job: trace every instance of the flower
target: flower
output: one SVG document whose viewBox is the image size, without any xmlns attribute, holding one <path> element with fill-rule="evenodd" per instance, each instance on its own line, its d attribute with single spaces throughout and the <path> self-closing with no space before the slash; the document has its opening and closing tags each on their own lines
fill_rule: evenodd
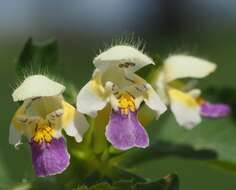
<svg viewBox="0 0 236 190">
<path fill-rule="evenodd" d="M 152 87 L 142 78 L 135 74 L 136 71 L 145 66 L 150 64 L 154 64 L 153 60 L 134 47 L 123 45 L 117 45 L 119 46 L 114 46 L 98 55 L 93 62 L 96 68 L 92 76 L 92 79 L 82 88 L 77 97 L 77 108 L 79 112 L 87 114 L 91 116 L 96 116 L 97 111 L 101 110 L 109 103 L 112 108 L 108 125 L 107 125 L 105 134 L 108 141 L 116 148 L 122 150 L 126 150 L 133 147 L 146 148 L 149 144 L 149 138 L 147 133 L 138 120 L 137 115 L 140 105 L 143 101 L 153 110 L 155 111 L 158 117 L 164 112 L 166 111 L 166 107 Z"/>
<path fill-rule="evenodd" d="M 190 129 L 194 127 L 201 122 L 201 116 L 209 117 L 213 118 L 224 117 L 230 113 L 230 109 L 228 105 L 220 103 L 221 104 L 213 104 L 208 102 L 201 97 L 201 89 L 193 89 L 191 82 L 184 86 L 178 79 L 189 78 L 203 78 L 207 76 L 211 73 L 215 71 L 216 65 L 208 61 L 198 58 L 190 56 L 184 55 L 172 55 L 165 60 L 162 71 L 159 74 L 156 81 L 157 91 L 160 93 L 162 100 L 166 102 L 170 107 L 179 125 L 184 127 Z"/>
<path fill-rule="evenodd" d="M 23 82 L 13 93 L 13 101 L 23 101 L 23 103 L 16 112 L 11 122 L 9 136 L 9 143 L 16 146 L 17 148 L 21 141 L 22 134 L 28 138 L 31 149 L 33 166 L 38 176 L 48 176 L 61 173 L 68 167 L 70 156 L 67 150 L 65 140 L 61 132 L 63 128 L 67 135 L 74 137 L 77 142 L 81 142 L 83 134 L 88 129 L 88 124 L 84 116 L 78 112 L 76 110 L 72 105 L 63 100 L 62 93 L 66 90 L 64 86 L 42 75 L 33 75 L 26 78 Z"/>
</svg>

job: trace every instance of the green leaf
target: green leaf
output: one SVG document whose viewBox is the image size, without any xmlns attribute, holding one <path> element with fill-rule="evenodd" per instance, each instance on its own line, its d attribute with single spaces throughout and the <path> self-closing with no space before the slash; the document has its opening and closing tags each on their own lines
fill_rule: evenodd
<svg viewBox="0 0 236 190">
<path fill-rule="evenodd" d="M 33 42 L 32 38 L 29 38 L 25 44 L 23 49 L 20 54 L 17 64 L 17 73 L 19 76 L 23 76 L 27 74 L 36 73 L 48 72 L 48 71 L 52 72 L 56 70 L 56 67 L 55 67 L 58 62 L 58 45 L 56 41 L 52 39 L 39 43 Z"/>
<path fill-rule="evenodd" d="M 216 158 L 216 154 L 214 151 L 205 149 L 197 150 L 195 150 L 192 146 L 188 145 L 181 145 L 163 141 L 158 141 L 147 148 L 147 149 L 130 152 L 129 157 L 126 158 L 123 162 L 124 165 L 130 166 L 134 166 L 139 164 L 145 162 L 157 159 L 160 159 L 167 156 L 177 156 L 190 159 L 207 160 L 217 159 Z"/>
<path fill-rule="evenodd" d="M 24 183 L 15 184 L 15 185 L 8 188 L 5 188 L 5 190 L 31 190 L 32 188 L 32 184 L 27 182 L 22 182 Z"/>
<path fill-rule="evenodd" d="M 120 189 L 113 186 L 107 183 L 102 183 L 92 186 L 89 188 L 85 186 L 83 186 L 76 189 L 78 190 L 120 190 Z"/>
<path fill-rule="evenodd" d="M 64 93 L 63 92 L 63 97 L 64 97 L 66 101 L 73 105 L 75 105 L 76 104 L 77 90 L 74 84 L 71 83 L 67 81 L 63 81 L 61 82 L 65 87 L 66 85 L 66 89 Z"/>
<path fill-rule="evenodd" d="M 136 186 L 136 190 L 178 190 L 179 188 L 179 180 L 177 175 L 176 174 L 172 174 L 170 175 L 169 175 L 165 177 L 158 181 L 148 183 L 138 184 Z"/>
<path fill-rule="evenodd" d="M 229 117 L 228 118 L 211 120 L 209 119 L 203 119 L 202 123 L 198 126 L 191 130 L 187 130 L 177 125 L 173 115 L 164 125 L 160 127 L 157 136 L 158 139 L 172 144 L 181 145 L 187 145 L 192 147 L 192 149 L 196 151 L 205 150 L 211 151 L 215 155 L 212 160 L 220 161 L 230 163 L 236 165 L 236 137 L 235 139 L 236 129 L 235 124 L 233 120 Z"/>
<path fill-rule="evenodd" d="M 155 181 L 151 182 L 136 182 L 132 180 L 123 180 L 117 181 L 111 184 L 106 182 L 103 182 L 89 187 L 89 188 L 85 186 L 78 187 L 77 190 L 178 190 L 179 188 L 179 183 L 178 176 L 175 174 L 170 174 L 172 175 L 168 175 L 160 180 Z"/>
</svg>

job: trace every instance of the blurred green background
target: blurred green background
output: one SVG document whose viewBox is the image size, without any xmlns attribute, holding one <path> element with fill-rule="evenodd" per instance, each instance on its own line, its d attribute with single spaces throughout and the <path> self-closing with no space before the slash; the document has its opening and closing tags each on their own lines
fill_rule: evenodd
<svg viewBox="0 0 236 190">
<path fill-rule="evenodd" d="M 11 94 L 17 82 L 15 67 L 18 56 L 27 38 L 32 37 L 36 40 L 43 40 L 53 36 L 58 40 L 60 51 L 61 75 L 65 78 L 74 82 L 79 90 L 90 77 L 93 70 L 92 59 L 98 52 L 120 37 L 129 39 L 132 35 L 137 38 L 141 38 L 145 46 L 145 51 L 150 55 L 158 54 L 163 58 L 172 53 L 186 53 L 202 57 L 214 62 L 219 66 L 217 72 L 206 79 L 201 80 L 201 86 L 205 87 L 209 85 L 236 87 L 234 76 L 236 66 L 235 62 L 236 58 L 236 22 L 235 1 L 207 0 L 203 1 L 191 0 L 176 1 L 166 0 L 149 0 L 145 1 L 139 0 L 122 0 L 118 1 L 112 0 L 65 1 L 59 0 L 49 2 L 45 0 L 39 1 L 15 0 L 11 1 L 3 0 L 0 4 L 0 82 L 1 89 L 0 94 L 1 125 L 0 136 L 0 188 L 8 186 L 29 179 L 35 178 L 31 165 L 30 153 L 26 144 L 17 151 L 8 144 L 8 129 L 10 120 L 17 106 L 12 100 Z M 216 190 L 225 189 L 233 189 L 236 185 L 236 173 L 227 171 L 207 165 L 205 161 L 187 160 L 175 157 L 152 161 L 140 165 L 137 169 L 138 173 L 151 179 L 157 179 L 169 173 L 178 172 L 180 179 L 180 190 L 212 189 Z"/>
</svg>

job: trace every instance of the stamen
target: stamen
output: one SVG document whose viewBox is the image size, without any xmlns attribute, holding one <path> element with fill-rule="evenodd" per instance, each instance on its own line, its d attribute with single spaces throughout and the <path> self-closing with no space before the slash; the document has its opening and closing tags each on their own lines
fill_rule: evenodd
<svg viewBox="0 0 236 190">
<path fill-rule="evenodd" d="M 34 142 L 38 143 L 39 145 L 42 141 L 46 141 L 48 143 L 52 141 L 50 140 L 52 140 L 55 133 L 56 132 L 52 129 L 53 128 L 48 125 L 50 124 L 42 123 L 38 123 L 38 124 L 35 129 L 35 133 L 33 138 Z"/>
<path fill-rule="evenodd" d="M 131 95 L 127 93 L 123 93 L 118 99 L 118 107 L 120 108 L 121 114 L 126 115 L 130 114 L 129 113 L 129 111 L 134 112 L 135 112 L 135 102 L 133 96 L 131 96 Z"/>
</svg>

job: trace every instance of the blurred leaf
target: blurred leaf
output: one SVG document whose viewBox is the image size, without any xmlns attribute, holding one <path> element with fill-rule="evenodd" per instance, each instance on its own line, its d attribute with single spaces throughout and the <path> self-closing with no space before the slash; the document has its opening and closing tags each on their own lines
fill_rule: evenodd
<svg viewBox="0 0 236 190">
<path fill-rule="evenodd" d="M 214 156 L 209 159 L 230 163 L 236 165 L 236 130 L 235 123 L 229 118 L 210 120 L 212 119 L 203 119 L 202 123 L 198 126 L 191 130 L 187 130 L 182 127 L 178 126 L 178 125 L 174 119 L 172 116 L 164 125 L 160 127 L 156 137 L 161 141 L 169 142 L 169 143 L 182 146 L 183 145 L 191 146 L 193 150 L 196 151 L 206 150 L 216 154 L 217 155 L 211 154 Z M 179 152 L 176 152 L 175 155 L 179 155 Z"/>
<path fill-rule="evenodd" d="M 107 183 L 102 183 L 95 185 L 90 187 L 90 188 L 85 187 L 85 186 L 77 188 L 77 190 L 119 190 L 119 188 L 114 187 Z"/>
<path fill-rule="evenodd" d="M 130 180 L 125 180 L 117 181 L 111 184 L 109 183 L 103 182 L 99 184 L 94 185 L 89 187 L 83 186 L 76 189 L 79 190 L 178 190 L 179 188 L 179 183 L 178 176 L 175 174 L 171 174 L 159 180 L 152 182 L 137 182 Z"/>
<path fill-rule="evenodd" d="M 20 78 L 26 76 L 24 75 L 37 74 L 44 74 L 52 76 L 53 78 L 59 74 L 59 49 L 57 41 L 53 39 L 51 39 L 41 42 L 34 42 L 30 37 L 25 44 L 23 49 L 21 52 L 18 60 L 16 69 L 17 73 Z M 77 90 L 73 84 L 60 78 L 56 77 L 57 78 L 58 78 L 60 82 L 66 86 L 66 91 L 64 92 L 64 96 L 67 101 L 72 104 L 75 104 L 75 102 L 77 94 Z"/>
<path fill-rule="evenodd" d="M 124 190 L 122 189 L 127 190 L 133 190 L 134 188 L 134 182 L 131 180 L 122 180 L 114 182 L 114 184 L 113 185 L 118 188 Z"/>
<path fill-rule="evenodd" d="M 5 190 L 31 190 L 32 188 L 32 184 L 27 182 L 23 182 L 21 183 L 20 183 L 8 188 L 5 188 Z"/>
<path fill-rule="evenodd" d="M 136 185 L 136 190 L 178 190 L 179 188 L 179 180 L 177 175 L 176 174 L 172 174 L 170 175 L 169 175 L 165 177 L 158 181 L 154 182 L 139 184 Z"/>
<path fill-rule="evenodd" d="M 58 62 L 58 45 L 56 41 L 52 39 L 39 43 L 37 43 L 33 42 L 32 38 L 29 38 L 25 44 L 23 49 L 20 54 L 17 64 L 17 73 L 19 76 L 23 76 L 27 74 L 36 73 L 40 73 L 50 71 L 50 72 L 55 71 L 56 67 L 55 67 Z"/>
<path fill-rule="evenodd" d="M 215 152 L 211 150 L 203 149 L 199 150 L 195 150 L 192 146 L 188 145 L 180 145 L 162 141 L 157 142 L 146 149 L 142 150 L 135 151 L 130 153 L 129 157 L 126 158 L 123 163 L 124 164 L 130 167 L 147 161 L 158 159 L 168 156 L 177 156 L 185 158 L 195 159 L 202 160 L 211 160 L 216 158 L 217 156 Z"/>
<path fill-rule="evenodd" d="M 75 85 L 67 81 L 62 81 L 62 85 L 63 83 L 65 87 L 66 85 L 66 89 L 64 93 L 63 92 L 63 97 L 64 97 L 66 101 L 75 106 L 76 102 L 77 93 L 77 89 L 76 89 Z"/>
</svg>

